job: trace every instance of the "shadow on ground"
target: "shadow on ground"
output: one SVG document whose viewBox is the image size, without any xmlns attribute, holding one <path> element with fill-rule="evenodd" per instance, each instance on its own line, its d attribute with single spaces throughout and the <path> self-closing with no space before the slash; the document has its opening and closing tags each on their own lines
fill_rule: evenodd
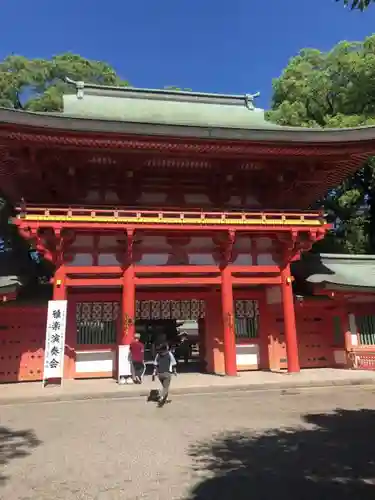
<svg viewBox="0 0 375 500">
<path fill-rule="evenodd" d="M 27 456 L 31 453 L 33 449 L 40 445 L 41 441 L 37 438 L 34 432 L 30 430 L 18 431 L 5 427 L 0 427 L 0 486 L 3 486 L 8 479 L 6 472 L 6 465 L 12 460 L 22 458 Z"/>
<path fill-rule="evenodd" d="M 290 429 L 274 429 L 261 434 L 226 434 L 215 437 L 212 441 L 198 443 L 190 451 L 190 455 L 194 458 L 197 471 L 208 476 L 195 486 L 190 495 L 188 500 L 270 500 L 299 499 L 307 500 L 338 499 L 342 500 L 357 499 L 366 500 L 375 498 L 375 410 L 362 410 L 356 411 L 338 410 L 330 414 L 309 414 L 304 417 L 305 427 Z"/>
</svg>

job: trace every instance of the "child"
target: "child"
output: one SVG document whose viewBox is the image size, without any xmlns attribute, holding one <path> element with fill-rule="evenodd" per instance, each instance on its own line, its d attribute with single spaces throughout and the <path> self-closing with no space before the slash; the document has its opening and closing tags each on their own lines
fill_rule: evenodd
<svg viewBox="0 0 375 500">
<path fill-rule="evenodd" d="M 168 398 L 168 394 L 171 381 L 172 374 L 176 375 L 176 360 L 174 356 L 170 350 L 168 344 L 164 344 L 160 346 L 159 351 L 155 358 L 154 364 L 154 368 L 153 377 L 157 374 L 162 387 L 158 403 L 158 406 L 161 407 L 167 402 Z"/>
</svg>

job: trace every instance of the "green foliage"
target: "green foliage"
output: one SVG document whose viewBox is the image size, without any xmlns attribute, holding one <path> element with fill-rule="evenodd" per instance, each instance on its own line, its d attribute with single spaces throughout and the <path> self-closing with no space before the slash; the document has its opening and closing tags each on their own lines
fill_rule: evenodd
<svg viewBox="0 0 375 500">
<path fill-rule="evenodd" d="M 91 83 L 107 85 L 128 85 L 128 82 L 121 80 L 111 66 L 104 62 L 90 60 L 71 53 L 66 53 L 55 56 L 48 60 L 42 59 L 28 59 L 22 56 L 16 55 L 7 56 L 0 64 L 0 106 L 14 108 L 22 108 L 32 111 L 60 111 L 62 107 L 62 94 L 70 87 L 63 81 L 66 77 Z"/>
<path fill-rule="evenodd" d="M 62 96 L 64 92 L 73 90 L 64 81 L 66 77 L 95 84 L 128 86 L 128 82 L 124 81 L 118 77 L 114 69 L 105 62 L 89 60 L 74 54 L 66 53 L 55 56 L 48 60 L 42 59 L 30 59 L 17 55 L 8 56 L 0 64 L 0 107 L 6 107 L 16 109 L 25 109 L 31 111 L 57 112 L 62 110 Z M 0 195 L 0 235 L 4 236 L 11 241 L 12 252 L 16 261 L 23 264 L 31 262 L 25 244 L 19 237 L 12 227 L 8 227 L 7 221 L 9 216 L 9 206 Z M 44 269 L 44 263 L 41 264 L 37 269 Z M 5 255 L 0 252 L 0 257 Z"/>
<path fill-rule="evenodd" d="M 375 0 L 344 0 L 344 3 L 345 7 L 349 7 L 353 10 L 357 9 L 358 10 L 363 11 L 369 7 L 374 1 Z M 339 2 L 342 0 L 337 0 L 335 1 Z"/>
<path fill-rule="evenodd" d="M 305 49 L 291 59 L 280 77 L 274 80 L 272 108 L 268 113 L 268 119 L 282 125 L 329 128 L 342 128 L 375 125 L 375 34 L 360 42 L 341 42 L 328 52 L 324 52 L 314 49 Z M 334 238 L 334 246 L 344 252 L 357 253 L 375 252 L 375 161 L 372 159 L 356 174 L 326 196 L 323 201 L 327 211 L 336 226 L 334 235 L 321 244 L 331 246 Z"/>
</svg>

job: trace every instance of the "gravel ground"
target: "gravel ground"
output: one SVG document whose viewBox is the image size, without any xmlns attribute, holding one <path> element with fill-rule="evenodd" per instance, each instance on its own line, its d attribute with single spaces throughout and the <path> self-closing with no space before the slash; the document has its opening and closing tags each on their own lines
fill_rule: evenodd
<svg viewBox="0 0 375 500">
<path fill-rule="evenodd" d="M 19 404 L 0 407 L 0 498 L 25 500 L 76 499 L 228 500 L 289 499 L 375 499 L 375 402 L 373 389 L 356 387 L 292 391 L 243 392 L 230 394 L 175 396 L 171 404 L 159 409 L 142 398 L 56 403 Z"/>
</svg>

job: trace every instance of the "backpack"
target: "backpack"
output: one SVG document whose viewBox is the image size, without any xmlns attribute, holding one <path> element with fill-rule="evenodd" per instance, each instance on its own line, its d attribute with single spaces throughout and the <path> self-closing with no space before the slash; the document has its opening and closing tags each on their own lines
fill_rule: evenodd
<svg viewBox="0 0 375 500">
<path fill-rule="evenodd" d="M 158 373 L 170 373 L 171 371 L 171 367 L 172 357 L 170 352 L 169 351 L 164 354 L 159 353 L 157 357 L 158 367 Z"/>
</svg>

